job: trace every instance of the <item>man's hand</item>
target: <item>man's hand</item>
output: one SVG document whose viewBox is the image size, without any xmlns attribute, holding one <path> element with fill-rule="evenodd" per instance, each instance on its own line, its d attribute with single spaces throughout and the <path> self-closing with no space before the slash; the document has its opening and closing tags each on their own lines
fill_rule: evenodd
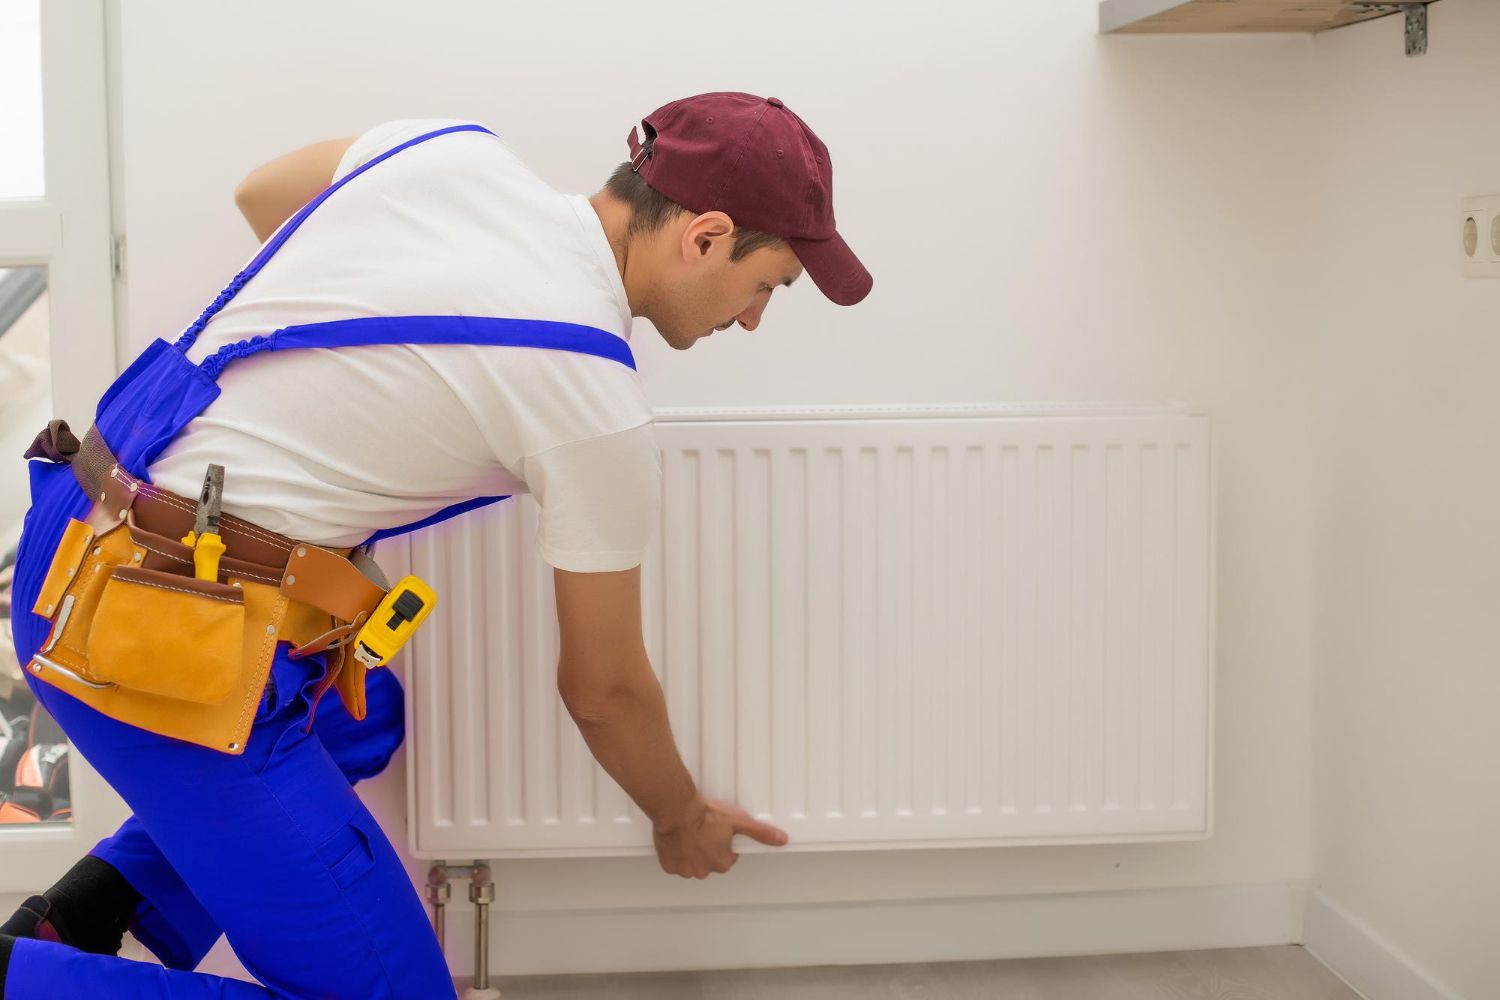
<svg viewBox="0 0 1500 1000">
<path fill-rule="evenodd" d="M 236 204 L 262 244 L 293 214 L 329 186 L 339 162 L 356 139 L 347 138 L 316 143 L 291 152 L 259 166 L 243 179 L 235 191 Z"/>
<path fill-rule="evenodd" d="M 743 809 L 717 800 L 700 797 L 680 820 L 671 824 L 653 826 L 653 837 L 659 861 L 664 872 L 703 880 L 713 873 L 727 873 L 737 861 L 739 855 L 731 849 L 734 834 L 742 834 L 769 846 L 783 846 L 790 840 L 785 831 L 756 819 Z"/>
<path fill-rule="evenodd" d="M 770 846 L 783 846 L 789 839 L 785 832 L 753 818 L 744 809 L 700 796 L 674 745 L 663 693 L 647 656 L 641 628 L 640 567 L 622 571 L 589 573 L 554 570 L 561 647 L 558 676 L 559 693 L 595 758 L 653 822 L 653 839 L 664 872 L 696 878 L 729 871 L 738 857 L 730 845 L 734 834 L 744 834 Z"/>
</svg>

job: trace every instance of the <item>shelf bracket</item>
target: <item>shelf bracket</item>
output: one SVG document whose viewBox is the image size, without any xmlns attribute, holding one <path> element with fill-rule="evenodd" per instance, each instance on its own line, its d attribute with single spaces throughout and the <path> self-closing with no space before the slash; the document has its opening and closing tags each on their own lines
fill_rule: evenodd
<svg viewBox="0 0 1500 1000">
<path fill-rule="evenodd" d="M 1425 54 L 1428 48 L 1428 18 L 1426 2 L 1417 3 L 1375 2 L 1373 0 L 1351 0 L 1351 6 L 1367 12 L 1387 14 L 1405 12 L 1405 44 L 1407 56 L 1412 57 Z"/>
</svg>

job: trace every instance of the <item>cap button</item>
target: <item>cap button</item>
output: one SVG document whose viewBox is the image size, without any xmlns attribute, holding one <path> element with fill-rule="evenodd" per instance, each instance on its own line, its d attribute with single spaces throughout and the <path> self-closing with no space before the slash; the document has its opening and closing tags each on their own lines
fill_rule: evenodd
<svg viewBox="0 0 1500 1000">
<path fill-rule="evenodd" d="M 783 102 L 779 99 L 774 97 L 767 98 L 767 103 L 778 108 L 784 108 Z"/>
</svg>

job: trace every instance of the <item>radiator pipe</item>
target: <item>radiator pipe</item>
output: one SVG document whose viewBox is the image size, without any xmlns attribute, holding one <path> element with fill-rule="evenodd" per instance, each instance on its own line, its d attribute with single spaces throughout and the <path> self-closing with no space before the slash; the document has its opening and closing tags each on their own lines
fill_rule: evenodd
<svg viewBox="0 0 1500 1000">
<path fill-rule="evenodd" d="M 491 988 L 489 982 L 489 906 L 494 901 L 495 890 L 488 865 L 482 862 L 476 862 L 469 874 L 470 881 L 469 896 L 476 909 L 474 961 L 475 972 L 473 987 L 468 994 L 469 1000 L 500 997 L 499 991 Z"/>
<path fill-rule="evenodd" d="M 433 927 L 441 949 L 445 950 L 445 910 L 452 893 L 451 878 L 465 878 L 469 880 L 469 898 L 475 908 L 474 969 L 473 985 L 464 993 L 465 1000 L 501 1000 L 501 991 L 489 983 L 489 906 L 494 902 L 495 890 L 490 868 L 485 861 L 476 861 L 467 866 L 438 861 L 430 867 L 427 878 L 427 899 L 433 909 Z"/>
<path fill-rule="evenodd" d="M 445 952 L 445 908 L 451 897 L 451 884 L 448 878 L 448 870 L 446 865 L 439 863 L 433 865 L 429 870 L 427 878 L 427 898 L 433 910 L 433 927 L 440 949 Z"/>
</svg>

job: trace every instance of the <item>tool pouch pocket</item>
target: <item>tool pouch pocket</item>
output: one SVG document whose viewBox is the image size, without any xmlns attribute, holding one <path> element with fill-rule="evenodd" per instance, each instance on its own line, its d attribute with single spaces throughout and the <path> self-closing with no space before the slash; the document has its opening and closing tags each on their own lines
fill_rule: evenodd
<svg viewBox="0 0 1500 1000">
<path fill-rule="evenodd" d="M 116 566 L 106 581 L 89 629 L 86 652 L 91 675 L 98 680 L 126 689 L 203 705 L 217 705 L 237 686 L 242 668 L 245 606 L 241 587 L 135 566 Z"/>
<path fill-rule="evenodd" d="M 220 564 L 221 581 L 199 581 L 193 574 L 192 549 L 171 538 L 140 529 L 132 514 L 95 534 L 87 522 L 75 521 L 65 529 L 33 610 L 52 622 L 52 631 L 26 667 L 33 677 L 65 691 L 99 713 L 140 729 L 234 755 L 244 751 L 290 609 L 297 609 L 285 640 L 296 645 L 328 629 L 327 617 L 279 592 L 281 569 L 223 557 Z"/>
<path fill-rule="evenodd" d="M 85 522 L 74 519 L 66 527 L 32 610 L 52 623 L 51 631 L 31 663 L 33 673 L 40 673 L 39 663 L 87 688 L 94 689 L 109 687 L 92 677 L 85 654 L 85 647 L 93 614 L 108 576 L 109 565 L 102 557 L 106 542 Z"/>
<path fill-rule="evenodd" d="M 56 621 L 64 601 L 64 596 L 77 577 L 94 536 L 92 528 L 84 522 L 71 518 L 65 529 L 32 611 L 51 621 Z"/>
</svg>

